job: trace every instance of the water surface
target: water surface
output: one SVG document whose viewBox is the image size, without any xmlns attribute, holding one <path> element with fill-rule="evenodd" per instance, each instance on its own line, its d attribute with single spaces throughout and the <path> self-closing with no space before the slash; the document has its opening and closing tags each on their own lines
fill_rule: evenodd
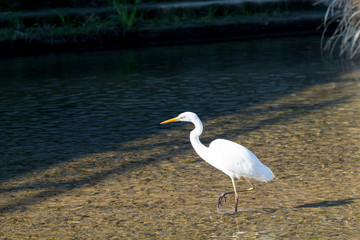
<svg viewBox="0 0 360 240">
<path fill-rule="evenodd" d="M 360 138 L 359 69 L 357 63 L 347 63 L 337 59 L 323 59 L 319 47 L 319 37 L 265 39 L 197 45 L 189 45 L 24 57 L 0 59 L 0 102 L 1 220 L 5 225 L 0 234 L 14 238 L 75 236 L 93 238 L 216 238 L 304 239 L 309 238 L 334 239 L 357 238 L 360 227 L 355 217 L 359 215 L 359 142 Z M 228 215 L 233 205 L 231 198 L 221 211 L 215 208 L 218 194 L 232 189 L 230 178 L 198 159 L 187 139 L 192 124 L 171 124 L 161 127 L 159 123 L 184 111 L 195 111 L 204 122 L 205 130 L 202 139 L 205 144 L 218 137 L 234 140 L 251 149 L 277 176 L 272 183 L 254 183 L 258 190 L 241 195 L 239 215 Z M 244 182 L 238 181 L 238 188 L 245 187 Z"/>
<path fill-rule="evenodd" d="M 283 95 L 298 91 L 312 85 L 327 82 L 342 69 L 339 63 L 325 63 L 321 60 L 317 38 L 311 38 L 306 41 L 297 41 L 297 39 L 259 40 L 202 45 L 150 48 L 53 55 L 0 59 L 0 111 L 1 153 L 6 162 L 7 171 L 1 171 L 1 178 L 43 167 L 89 153 L 106 151 L 135 138 L 147 136 L 160 131 L 159 121 L 184 111 L 195 111 L 204 119 L 243 111 L 246 107 L 281 97 Z"/>
</svg>

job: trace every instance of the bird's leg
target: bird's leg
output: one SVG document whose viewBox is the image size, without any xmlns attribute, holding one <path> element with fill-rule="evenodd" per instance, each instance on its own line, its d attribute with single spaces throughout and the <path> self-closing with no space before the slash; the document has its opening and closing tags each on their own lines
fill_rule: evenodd
<svg viewBox="0 0 360 240">
<path fill-rule="evenodd" d="M 233 185 L 234 191 L 226 192 L 221 194 L 218 199 L 218 203 L 217 207 L 220 208 L 222 200 L 224 199 L 226 203 L 226 195 L 229 194 L 233 194 L 234 192 L 235 196 L 235 208 L 234 213 L 238 212 L 237 211 L 238 201 L 238 194 L 236 189 L 235 182 L 233 178 L 231 178 Z"/>
<path fill-rule="evenodd" d="M 237 193 L 240 192 L 247 191 L 251 191 L 255 189 L 254 185 L 245 177 L 242 177 L 249 183 L 250 187 L 248 189 L 236 191 L 234 179 L 232 179 L 233 184 L 234 188 L 234 191 L 226 192 L 223 193 L 219 195 L 217 207 L 220 208 L 222 200 L 224 200 L 226 203 L 226 195 L 230 194 L 234 194 L 235 192 L 235 204 L 237 210 L 237 202 L 238 197 Z"/>
<path fill-rule="evenodd" d="M 246 189 L 246 191 L 251 191 L 255 189 L 255 188 L 251 182 L 245 177 L 242 177 L 250 184 L 250 188 Z"/>
<path fill-rule="evenodd" d="M 238 195 L 236 191 L 235 198 L 235 205 L 234 214 L 238 213 L 237 212 L 238 202 Z"/>
<path fill-rule="evenodd" d="M 232 179 L 231 177 L 234 189 L 235 197 L 235 204 L 234 215 L 237 211 L 238 203 L 238 195 L 235 184 L 233 177 Z"/>
</svg>

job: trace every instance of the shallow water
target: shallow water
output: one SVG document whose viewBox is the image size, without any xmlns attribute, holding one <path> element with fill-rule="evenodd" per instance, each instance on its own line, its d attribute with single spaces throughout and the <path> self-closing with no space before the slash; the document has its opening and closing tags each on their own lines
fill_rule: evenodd
<svg viewBox="0 0 360 240">
<path fill-rule="evenodd" d="M 151 238 L 280 239 L 358 239 L 360 226 L 356 218 L 360 213 L 359 143 L 360 139 L 360 70 L 358 62 L 344 62 L 338 59 L 322 59 L 317 36 L 282 39 L 268 39 L 234 42 L 64 54 L 6 59 L 0 59 L 0 152 L 1 170 L 0 175 L 1 237 L 18 238 L 130 238 Z M 163 126 L 158 123 L 184 111 L 195 111 L 204 122 L 203 143 L 208 144 L 216 137 L 226 138 L 241 143 L 253 151 L 261 161 L 272 169 L 276 177 L 271 183 L 254 183 L 257 190 L 240 194 L 240 212 L 236 215 L 230 215 L 233 205 L 231 198 L 220 211 L 216 209 L 217 196 L 222 192 L 232 190 L 230 178 L 196 157 L 187 138 L 192 124 L 176 123 Z M 238 189 L 247 187 L 244 181 L 237 181 Z"/>
</svg>

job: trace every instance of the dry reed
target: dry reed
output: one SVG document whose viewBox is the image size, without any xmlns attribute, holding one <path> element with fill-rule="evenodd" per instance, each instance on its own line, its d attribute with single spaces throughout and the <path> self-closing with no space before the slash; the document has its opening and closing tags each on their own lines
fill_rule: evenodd
<svg viewBox="0 0 360 240">
<path fill-rule="evenodd" d="M 339 55 L 351 59 L 360 57 L 360 0 L 332 0 L 329 4 L 324 20 L 325 25 L 324 36 L 329 26 L 335 23 L 339 23 L 338 24 L 334 32 L 327 40 L 323 48 L 331 53 L 334 53 L 335 48 L 339 47 Z M 319 2 L 328 2 L 330 1 L 323 0 Z"/>
</svg>

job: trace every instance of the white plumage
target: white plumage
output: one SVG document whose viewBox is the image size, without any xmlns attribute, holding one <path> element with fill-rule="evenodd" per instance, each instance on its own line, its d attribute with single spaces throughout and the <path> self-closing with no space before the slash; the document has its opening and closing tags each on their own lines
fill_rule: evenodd
<svg viewBox="0 0 360 240">
<path fill-rule="evenodd" d="M 213 152 L 216 159 L 214 159 L 215 164 L 214 166 L 228 175 L 232 178 L 246 177 L 250 179 L 254 179 L 258 181 L 262 181 L 266 182 L 272 180 L 274 176 L 272 172 L 268 167 L 261 163 L 259 159 L 249 150 L 243 146 L 234 142 L 228 140 L 222 139 L 215 139 L 209 146 L 209 151 Z"/>
<path fill-rule="evenodd" d="M 231 179 L 233 184 L 234 192 L 225 192 L 220 195 L 218 201 L 218 208 L 221 204 L 222 200 L 227 194 L 234 193 L 235 195 L 235 213 L 237 212 L 238 196 L 234 180 L 234 178 L 239 178 L 243 177 L 251 186 L 248 190 L 253 190 L 254 188 L 247 178 L 266 182 L 272 180 L 274 176 L 272 172 L 268 167 L 261 163 L 259 159 L 248 149 L 241 145 L 231 141 L 223 139 L 219 139 L 215 140 L 207 147 L 200 142 L 199 137 L 202 133 L 203 129 L 202 123 L 196 114 L 191 112 L 183 112 L 178 117 L 170 119 L 161 123 L 161 124 L 178 121 L 192 122 L 195 126 L 194 130 L 191 131 L 190 136 L 190 140 L 193 147 L 200 157 L 211 165 L 227 174 Z"/>
</svg>

